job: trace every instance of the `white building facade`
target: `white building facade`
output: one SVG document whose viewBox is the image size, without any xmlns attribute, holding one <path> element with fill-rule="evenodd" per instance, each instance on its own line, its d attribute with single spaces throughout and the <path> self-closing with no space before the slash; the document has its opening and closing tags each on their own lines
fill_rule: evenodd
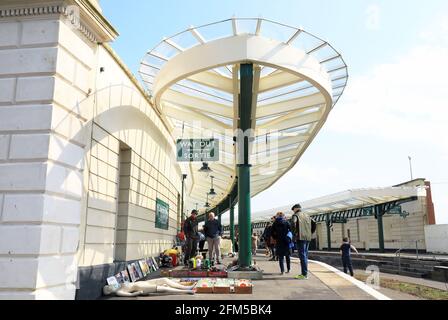
<svg viewBox="0 0 448 320">
<path fill-rule="evenodd" d="M 181 170 L 174 158 L 175 146 L 166 127 L 145 92 L 107 44 L 115 39 L 118 34 L 103 16 L 96 1 L 77 0 L 67 1 L 0 1 L 0 273 L 5 276 L 0 277 L 0 299 L 75 299 L 78 268 L 110 264 L 116 261 L 127 261 L 155 255 L 171 246 L 180 223 L 180 208 Z M 155 211 L 157 199 L 169 205 L 169 230 L 155 228 Z"/>
</svg>

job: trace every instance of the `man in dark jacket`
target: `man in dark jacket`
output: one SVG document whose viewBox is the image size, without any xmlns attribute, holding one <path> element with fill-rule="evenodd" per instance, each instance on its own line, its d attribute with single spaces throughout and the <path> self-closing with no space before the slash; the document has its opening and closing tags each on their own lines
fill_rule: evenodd
<svg viewBox="0 0 448 320">
<path fill-rule="evenodd" d="M 209 212 L 208 220 L 205 223 L 204 228 L 204 232 L 207 240 L 209 255 L 210 260 L 213 260 L 214 254 L 216 255 L 216 260 L 217 264 L 220 264 L 221 253 L 220 250 L 220 245 L 221 237 L 223 233 L 222 226 L 219 220 L 215 219 L 215 215 L 213 212 Z"/>
<path fill-rule="evenodd" d="M 184 264 L 188 266 L 188 260 L 196 256 L 198 242 L 199 238 L 198 233 L 197 210 L 192 210 L 190 217 L 185 220 L 184 225 L 184 231 L 186 239 L 186 246 L 184 260 Z"/>
<path fill-rule="evenodd" d="M 262 236 L 264 240 L 266 245 L 266 249 L 269 250 L 270 257 L 271 257 L 270 261 L 272 261 L 276 260 L 275 249 L 275 245 L 273 240 L 272 242 L 272 226 L 275 221 L 275 217 L 273 217 L 272 216 L 271 221 L 265 229 Z"/>
<path fill-rule="evenodd" d="M 292 240 L 288 236 L 288 232 L 290 232 L 290 226 L 289 222 L 285 218 L 284 212 L 277 212 L 276 219 L 272 226 L 272 236 L 276 241 L 276 253 L 278 257 L 280 268 L 281 274 L 283 275 L 285 271 L 284 268 L 284 261 L 286 257 L 287 273 L 291 272 L 290 271 L 290 244 Z"/>
</svg>

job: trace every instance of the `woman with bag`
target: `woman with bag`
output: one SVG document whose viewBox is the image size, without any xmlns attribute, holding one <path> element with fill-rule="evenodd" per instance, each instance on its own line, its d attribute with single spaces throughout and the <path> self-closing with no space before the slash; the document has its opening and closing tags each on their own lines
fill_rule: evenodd
<svg viewBox="0 0 448 320">
<path fill-rule="evenodd" d="M 289 233 L 292 237 L 292 233 L 290 233 L 290 225 L 286 219 L 284 213 L 281 212 L 277 213 L 275 221 L 272 227 L 272 236 L 276 242 L 276 253 L 278 257 L 280 268 L 281 274 L 284 275 L 284 261 L 286 257 L 287 274 L 290 272 L 290 244 L 292 243 L 292 239 L 288 235 Z"/>
</svg>

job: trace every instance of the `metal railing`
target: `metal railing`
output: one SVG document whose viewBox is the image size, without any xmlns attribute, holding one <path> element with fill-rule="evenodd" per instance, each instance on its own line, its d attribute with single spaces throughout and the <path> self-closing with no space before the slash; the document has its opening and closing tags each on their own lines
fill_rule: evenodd
<svg viewBox="0 0 448 320">
<path fill-rule="evenodd" d="M 418 243 L 424 240 L 409 240 L 407 241 L 400 241 L 400 249 L 399 249 L 395 252 L 395 256 L 397 260 L 398 258 L 398 272 L 400 275 L 401 271 L 401 253 L 403 250 L 410 249 L 410 248 L 403 247 L 402 243 L 410 243 L 414 244 L 415 243 L 416 256 L 416 260 L 419 261 L 419 252 Z"/>
</svg>

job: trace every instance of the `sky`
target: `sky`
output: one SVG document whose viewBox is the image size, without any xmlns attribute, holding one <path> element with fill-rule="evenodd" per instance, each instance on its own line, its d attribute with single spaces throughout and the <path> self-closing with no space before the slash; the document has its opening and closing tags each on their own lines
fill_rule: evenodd
<svg viewBox="0 0 448 320">
<path fill-rule="evenodd" d="M 331 113 L 323 128 L 294 168 L 269 189 L 252 199 L 252 212 L 264 210 L 307 200 L 348 189 L 389 186 L 410 180 L 409 155 L 412 159 L 413 177 L 431 180 L 437 223 L 448 225 L 448 2 L 444 0 L 413 1 L 397 0 L 392 1 L 336 0 L 305 1 L 281 0 L 271 1 L 249 0 L 206 1 L 202 0 L 178 1 L 120 0 L 101 0 L 103 13 L 121 34 L 111 46 L 137 76 L 139 64 L 146 51 L 158 44 L 162 38 L 184 30 L 192 25 L 196 26 L 233 17 L 261 17 L 302 28 L 330 42 L 343 56 L 349 68 L 350 78 L 345 93 Z"/>
</svg>

